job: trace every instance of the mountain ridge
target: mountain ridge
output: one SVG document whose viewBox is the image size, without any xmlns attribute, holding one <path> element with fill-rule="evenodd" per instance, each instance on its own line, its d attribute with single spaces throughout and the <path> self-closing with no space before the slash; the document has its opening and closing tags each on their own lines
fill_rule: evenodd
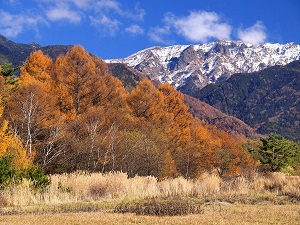
<svg viewBox="0 0 300 225">
<path fill-rule="evenodd" d="M 126 58 L 120 59 L 112 59 L 104 60 L 108 63 L 124 63 L 131 67 L 135 68 L 149 76 L 153 80 L 158 80 L 162 83 L 169 83 L 178 89 L 184 89 L 188 86 L 202 88 L 210 83 L 215 83 L 226 80 L 234 73 L 245 73 L 258 71 L 276 65 L 285 65 L 290 62 L 300 59 L 300 45 L 291 42 L 286 44 L 268 43 L 256 46 L 239 41 L 222 41 L 218 40 L 207 44 L 189 45 L 176 45 L 165 47 L 161 47 L 157 46 L 145 49 L 131 55 Z"/>
<path fill-rule="evenodd" d="M 42 50 L 44 54 L 48 55 L 49 56 L 54 60 L 58 55 L 63 54 L 70 50 L 73 45 L 54 45 L 42 46 L 36 42 L 32 42 L 28 44 L 16 43 L 10 40 L 4 36 L 0 34 L 0 64 L 8 63 L 12 63 L 14 67 L 15 66 L 19 66 L 23 64 L 32 51 L 38 50 Z"/>
</svg>

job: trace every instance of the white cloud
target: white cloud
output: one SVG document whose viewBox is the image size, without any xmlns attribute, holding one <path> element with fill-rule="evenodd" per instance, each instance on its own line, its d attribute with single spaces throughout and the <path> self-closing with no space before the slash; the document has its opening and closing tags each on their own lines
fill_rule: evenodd
<svg viewBox="0 0 300 225">
<path fill-rule="evenodd" d="M 102 36 L 107 36 L 105 35 L 113 36 L 122 28 L 124 28 L 125 32 L 137 35 L 140 35 L 144 33 L 144 30 L 140 26 L 136 25 L 125 28 L 124 24 L 128 23 L 131 20 L 137 21 L 138 20 L 142 20 L 145 14 L 145 10 L 139 8 L 137 4 L 134 9 L 129 9 L 125 6 L 120 4 L 119 1 L 113 0 L 101 0 L 99 1 L 95 1 L 94 7 L 91 9 L 93 14 L 89 16 L 93 26 L 95 26 L 100 32 Z"/>
<path fill-rule="evenodd" d="M 43 22 L 49 25 L 53 22 L 66 22 L 76 24 L 89 23 L 89 25 L 94 26 L 99 32 L 101 36 L 114 36 L 117 32 L 121 31 L 128 34 L 142 35 L 144 31 L 140 25 L 130 26 L 138 21 L 142 21 L 145 15 L 145 10 L 139 7 L 139 4 L 125 4 L 125 2 L 118 0 L 35 0 L 36 3 L 34 7 L 30 8 L 23 7 L 24 11 L 17 13 L 19 14 L 13 15 L 6 13 L 0 9 L 0 19 L 1 17 L 0 29 L 1 33 L 9 37 L 17 37 L 25 28 L 38 31 L 38 26 L 39 28 L 41 17 Z M 15 3 L 26 4 L 19 0 L 7 0 L 6 4 L 17 4 Z"/>
<path fill-rule="evenodd" d="M 140 35 L 144 34 L 144 29 L 138 25 L 134 24 L 136 25 L 132 25 L 126 28 L 125 31 L 134 35 Z"/>
<path fill-rule="evenodd" d="M 106 36 L 106 34 L 111 35 L 109 36 L 114 36 L 119 29 L 120 24 L 121 24 L 118 20 L 114 19 L 112 19 L 106 16 L 107 15 L 102 15 L 101 17 L 97 18 L 90 16 L 90 21 L 91 19 L 92 24 L 100 30 L 102 36 Z"/>
<path fill-rule="evenodd" d="M 116 13 L 121 16 L 127 18 L 129 18 L 135 20 L 143 20 L 143 19 L 145 15 L 145 10 L 138 7 L 138 5 L 135 6 L 134 10 L 132 9 L 126 9 L 116 1 L 114 0 L 99 0 L 101 1 L 97 1 L 95 5 L 95 9 L 103 14 L 105 14 L 111 12 Z"/>
<path fill-rule="evenodd" d="M 96 2 L 96 6 L 98 9 L 107 10 L 107 11 L 112 10 L 120 14 L 122 14 L 122 11 L 118 2 L 113 0 L 101 0 Z"/>
<path fill-rule="evenodd" d="M 166 37 L 167 36 L 170 34 L 170 28 L 169 26 L 165 26 L 163 27 L 157 27 L 151 28 L 148 34 L 151 40 L 158 43 L 168 44 L 171 42 L 167 40 Z"/>
<path fill-rule="evenodd" d="M 35 0 L 36 2 L 40 4 L 42 1 L 43 3 L 41 4 L 45 6 L 50 5 L 57 5 L 62 4 L 66 5 L 71 6 L 72 4 L 80 9 L 87 9 L 91 7 L 95 1 L 93 0 Z"/>
<path fill-rule="evenodd" d="M 46 14 L 47 18 L 51 21 L 55 21 L 66 20 L 72 23 L 80 23 L 81 21 L 81 16 L 79 12 L 74 10 L 71 10 L 67 4 L 63 4 L 61 3 L 59 4 L 58 4 L 54 7 L 48 10 L 46 10 Z"/>
<path fill-rule="evenodd" d="M 261 21 L 257 21 L 254 25 L 244 30 L 239 29 L 238 32 L 238 38 L 239 38 L 244 42 L 249 43 L 254 45 L 258 45 L 264 43 L 266 40 L 267 39 L 266 28 Z"/>
<path fill-rule="evenodd" d="M 34 17 L 27 15 L 23 14 L 15 15 L 8 13 L 2 10 L 0 10 L 0 16 L 1 20 L 0 27 L 0 33 L 5 36 L 8 37 L 16 37 L 26 29 L 32 29 L 36 30 L 37 28 L 38 23 L 42 23 L 44 22 L 40 16 L 36 16 Z"/>
<path fill-rule="evenodd" d="M 191 12 L 189 16 L 185 17 L 177 18 L 172 14 L 166 15 L 165 20 L 166 23 L 175 28 L 176 32 L 180 35 L 182 35 L 188 40 L 194 42 L 200 42 L 204 43 L 208 41 L 212 38 L 223 39 L 230 39 L 231 31 L 231 25 L 221 22 L 221 17 L 217 14 L 213 12 L 199 11 L 201 12 Z"/>
<path fill-rule="evenodd" d="M 69 0 L 72 2 L 80 9 L 81 9 L 85 10 L 90 8 L 93 4 L 94 0 Z"/>
<path fill-rule="evenodd" d="M 131 12 L 127 13 L 128 17 L 133 19 L 136 20 L 141 21 L 143 20 L 146 13 L 144 9 L 142 9 L 137 6 L 135 6 L 135 8 L 133 12 Z"/>
</svg>

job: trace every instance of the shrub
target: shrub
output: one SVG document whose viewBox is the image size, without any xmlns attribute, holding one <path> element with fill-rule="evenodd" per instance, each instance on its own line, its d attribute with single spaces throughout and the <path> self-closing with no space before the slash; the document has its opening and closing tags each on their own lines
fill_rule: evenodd
<svg viewBox="0 0 300 225">
<path fill-rule="evenodd" d="M 0 157 L 0 188 L 3 189 L 12 184 L 19 183 L 24 179 L 30 180 L 33 184 L 34 189 L 43 188 L 50 184 L 50 182 L 49 178 L 45 175 L 43 170 L 40 168 L 34 165 L 30 165 L 26 168 L 24 169 L 20 169 L 16 168 L 13 164 L 13 156 L 9 155 L 8 156 L 4 156 Z"/>
<path fill-rule="evenodd" d="M 19 171 L 18 171 L 12 163 L 13 157 L 14 156 L 8 155 L 6 156 L 4 156 L 0 157 L 0 188 L 2 189 L 15 182 L 19 182 L 21 179 Z"/>
<path fill-rule="evenodd" d="M 25 178 L 33 182 L 33 185 L 35 189 L 41 188 L 45 188 L 46 187 L 50 184 L 50 180 L 45 174 L 43 170 L 39 167 L 34 165 L 31 165 L 27 168 L 26 168 L 23 174 L 23 178 Z"/>
<path fill-rule="evenodd" d="M 201 208 L 199 204 L 196 204 L 184 199 L 180 199 L 160 200 L 154 198 L 142 203 L 129 204 L 131 203 L 124 203 L 120 204 L 115 208 L 114 212 L 117 213 L 134 213 L 137 215 L 145 215 L 166 216 L 178 216 L 192 214 L 203 214 L 204 210 Z"/>
</svg>

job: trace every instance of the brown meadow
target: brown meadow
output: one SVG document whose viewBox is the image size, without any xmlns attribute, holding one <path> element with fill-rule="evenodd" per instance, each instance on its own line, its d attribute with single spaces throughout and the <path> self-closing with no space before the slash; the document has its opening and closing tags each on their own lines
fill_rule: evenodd
<svg viewBox="0 0 300 225">
<path fill-rule="evenodd" d="M 9 187 L 1 192 L 1 211 L 0 224 L 60 224 L 62 220 L 66 224 L 190 224 L 232 224 L 237 222 L 241 224 L 299 224 L 300 220 L 300 177 L 288 176 L 281 173 L 272 173 L 266 176 L 258 175 L 250 180 L 242 177 L 229 180 L 224 180 L 213 174 L 204 173 L 198 179 L 188 180 L 181 177 L 173 179 L 158 180 L 153 177 L 145 177 L 137 176 L 129 179 L 125 173 L 107 173 L 109 174 L 77 172 L 71 174 L 51 175 L 51 185 L 43 191 L 35 191 L 30 188 L 30 182 L 24 180 L 22 184 Z M 151 198 L 160 201 L 166 201 L 174 199 L 181 205 L 188 203 L 187 207 L 199 205 L 201 212 L 179 216 L 153 216 L 137 215 L 133 213 L 114 213 L 115 209 L 125 203 L 136 205 L 149 201 Z"/>
</svg>

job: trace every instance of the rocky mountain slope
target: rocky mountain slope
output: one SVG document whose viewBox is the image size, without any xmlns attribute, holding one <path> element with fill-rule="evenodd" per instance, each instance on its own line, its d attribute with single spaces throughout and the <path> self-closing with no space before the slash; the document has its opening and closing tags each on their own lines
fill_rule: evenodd
<svg viewBox="0 0 300 225">
<path fill-rule="evenodd" d="M 33 42 L 29 44 L 21 44 L 13 42 L 1 35 L 0 36 L 0 64 L 8 63 L 12 63 L 14 67 L 15 66 L 19 66 L 23 64 L 32 51 L 40 49 L 46 54 L 50 56 L 53 60 L 54 59 L 60 54 L 64 54 L 73 46 L 55 45 L 47 46 L 43 47 L 37 43 Z"/>
<path fill-rule="evenodd" d="M 189 89 L 189 90 L 202 88 L 208 84 L 223 81 L 229 78 L 233 73 L 246 73 L 258 71 L 274 65 L 284 65 L 295 60 L 300 59 L 300 45 L 292 43 L 284 44 L 274 44 L 266 43 L 261 45 L 255 46 L 238 41 L 216 41 L 208 44 L 192 45 L 178 45 L 166 47 L 154 47 L 143 50 L 123 59 L 119 59 L 105 60 L 109 63 L 124 63 L 145 73 L 153 80 L 158 80 L 163 83 L 167 82 L 171 84 L 175 87 L 182 90 Z"/>
<path fill-rule="evenodd" d="M 194 96 L 227 114 L 237 117 L 252 127 L 258 132 L 264 134 L 275 132 L 293 140 L 300 140 L 300 60 L 291 63 L 285 66 L 276 66 L 268 68 L 258 72 L 235 74 L 230 77 L 227 81 L 216 84 L 210 84 L 201 90 Z"/>
</svg>

